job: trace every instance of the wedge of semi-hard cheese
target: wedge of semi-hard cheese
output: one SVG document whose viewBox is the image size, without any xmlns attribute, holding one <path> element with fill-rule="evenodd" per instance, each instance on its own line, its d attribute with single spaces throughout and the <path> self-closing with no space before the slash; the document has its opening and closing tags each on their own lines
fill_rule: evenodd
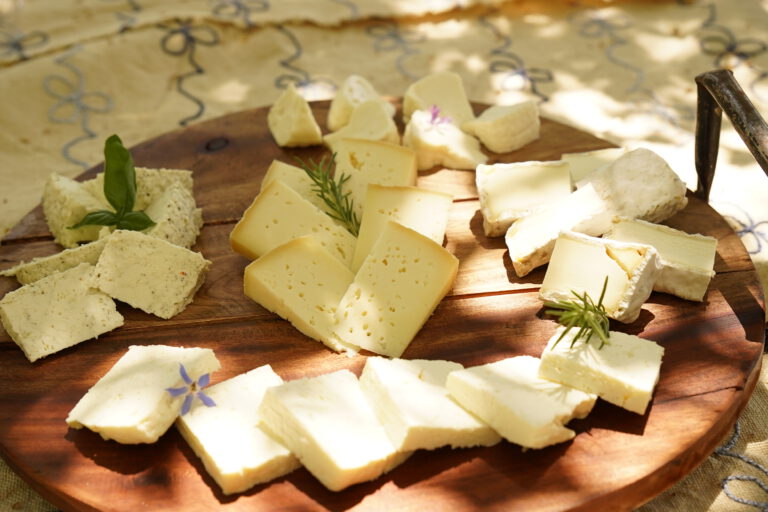
<svg viewBox="0 0 768 512">
<path fill-rule="evenodd" d="M 203 222 L 201 209 L 197 208 L 195 200 L 190 191 L 179 182 L 174 182 L 169 185 L 156 200 L 145 209 L 145 213 L 156 223 L 144 232 L 148 235 L 165 240 L 171 243 L 188 249 L 194 245 L 200 232 Z"/>
<path fill-rule="evenodd" d="M 270 251 L 247 266 L 244 275 L 244 291 L 245 295 L 290 322 L 302 333 L 323 343 L 334 351 L 356 351 L 351 347 L 341 342 L 333 335 L 336 308 L 354 278 L 353 272 L 325 249 L 312 236 L 303 236 L 290 241 Z"/>
<path fill-rule="evenodd" d="M 596 395 L 538 377 L 540 359 L 529 356 L 519 356 L 452 372 L 447 376 L 447 389 L 460 405 L 483 420 L 509 441 L 527 448 L 537 449 L 572 439 L 576 432 L 563 426 L 574 418 L 584 418 L 591 410 L 596 400 Z"/>
<path fill-rule="evenodd" d="M 392 357 L 400 357 L 417 333 L 452 286 L 458 270 L 458 259 L 441 246 L 423 235 L 390 220 L 378 240 L 358 271 L 337 308 L 335 334 L 342 342 Z"/>
<path fill-rule="evenodd" d="M 400 144 L 400 138 L 398 130 L 391 115 L 391 111 L 380 101 L 369 100 L 358 106 L 353 112 L 347 124 L 338 130 L 323 137 L 323 143 L 335 152 L 336 142 L 344 138 L 349 138 L 384 141 L 396 144 Z"/>
<path fill-rule="evenodd" d="M 69 413 L 66 421 L 69 426 L 76 429 L 84 427 L 100 434 L 102 438 L 126 444 L 153 443 L 169 428 L 180 413 L 185 397 L 181 396 L 173 397 L 167 388 L 178 388 L 186 384 L 182 375 L 181 364 L 189 378 L 196 382 L 202 376 L 219 369 L 220 365 L 212 350 L 203 348 L 188 348 L 159 345 L 145 346 L 132 346 L 98 382 L 83 396 Z"/>
<path fill-rule="evenodd" d="M 211 262 L 205 259 L 201 254 L 139 232 L 118 230 L 109 237 L 96 266 L 96 282 L 99 289 L 110 296 L 137 308 L 165 319 L 171 318 L 183 310 L 193 299 L 194 295 L 202 285 Z"/>
<path fill-rule="evenodd" d="M 416 110 L 428 111 L 434 106 L 440 111 L 441 115 L 450 119 L 457 127 L 475 118 L 474 113 L 466 95 L 461 77 L 457 74 L 452 72 L 435 72 L 411 84 L 406 91 L 403 100 L 403 122 L 408 123 Z"/>
<path fill-rule="evenodd" d="M 506 153 L 518 149 L 539 138 L 540 132 L 540 123 L 538 106 L 535 101 L 531 100 L 512 105 L 495 105 L 488 108 L 475 119 L 466 122 L 461 125 L 461 129 L 468 133 L 477 137 L 487 149 L 497 153 Z"/>
<path fill-rule="evenodd" d="M 380 103 L 387 113 L 390 118 L 395 115 L 395 108 L 392 104 L 381 98 L 371 83 L 363 77 L 358 75 L 349 75 L 339 88 L 331 102 L 329 109 L 327 120 L 327 126 L 329 130 L 336 131 L 345 126 L 349 121 L 355 109 L 364 103 L 370 101 L 374 101 Z"/>
<path fill-rule="evenodd" d="M 608 402 L 639 414 L 644 414 L 652 397 L 654 389 L 658 381 L 664 349 L 655 342 L 619 332 L 609 331 L 609 341 L 602 345 L 598 337 L 594 335 L 587 341 L 580 341 L 570 346 L 577 330 L 573 329 L 557 342 L 565 328 L 561 326 L 557 330 L 542 353 L 538 376 L 552 381 L 571 386 L 589 393 L 594 393 Z"/>
<path fill-rule="evenodd" d="M 103 205 L 101 201 L 87 190 L 81 183 L 53 172 L 45 183 L 42 201 L 43 212 L 48 226 L 56 242 L 66 248 L 76 247 L 80 242 L 89 242 L 97 239 L 102 226 L 85 226 L 75 229 L 68 229 L 83 219 L 87 213 L 103 209 Z"/>
<path fill-rule="evenodd" d="M 670 227 L 637 220 L 622 218 L 615 221 L 611 230 L 606 234 L 606 238 L 622 241 L 652 245 L 659 253 L 660 270 L 654 285 L 654 290 L 675 295 L 687 300 L 702 301 L 712 278 L 715 274 L 714 265 L 717 243 L 717 238 L 695 234 L 689 234 Z"/>
<path fill-rule="evenodd" d="M 257 484 L 267 482 L 290 472 L 300 466 L 298 459 L 283 445 L 270 436 L 259 427 L 259 407 L 267 388 L 284 383 L 268 364 L 207 388 L 204 393 L 216 403 L 214 407 L 194 407 L 186 414 L 178 417 L 175 424 L 179 431 L 202 461 L 207 471 L 226 494 L 243 492 Z"/>
<path fill-rule="evenodd" d="M 365 201 L 366 207 L 361 223 L 354 254 L 352 269 L 356 271 L 362 264 L 387 223 L 391 220 L 422 234 L 442 245 L 447 223 L 449 210 L 452 204 L 452 196 L 446 193 L 415 187 L 387 187 L 389 186 L 369 185 Z"/>
<path fill-rule="evenodd" d="M 297 147 L 314 145 L 323 143 L 321 131 L 306 100 L 298 93 L 293 84 L 290 83 L 269 110 L 267 120 L 269 129 L 277 144 L 282 147 Z"/>
<path fill-rule="evenodd" d="M 575 232 L 563 232 L 558 238 L 546 273 L 539 291 L 540 298 L 546 301 L 569 300 L 577 300 L 573 293 L 586 293 L 597 303 L 607 277 L 607 285 L 603 300 L 603 305 L 609 317 L 629 324 L 638 318 L 643 303 L 649 298 L 659 271 L 657 251 L 649 245 L 628 243 L 592 237 Z"/>
<path fill-rule="evenodd" d="M 573 183 L 576 184 L 598 169 L 613 162 L 628 151 L 624 148 L 609 148 L 605 149 L 574 153 L 566 153 L 562 154 L 561 159 L 569 164 Z"/>
<path fill-rule="evenodd" d="M 140 167 L 135 167 L 136 185 L 136 195 L 134 205 L 134 210 L 144 210 L 157 200 L 165 191 L 175 183 L 180 184 L 191 196 L 193 192 L 193 181 L 192 172 L 188 170 L 168 169 L 155 169 Z M 97 174 L 95 178 L 83 182 L 84 187 L 101 201 L 104 207 L 111 208 L 104 194 L 104 172 Z"/>
<path fill-rule="evenodd" d="M 494 430 L 461 407 L 451 399 L 445 385 L 446 378 L 450 372 L 463 369 L 462 365 L 450 361 L 389 359 L 378 357 L 368 357 L 360 379 L 360 384 L 374 411 L 398 450 L 409 451 L 420 449 L 434 449 L 443 446 L 459 447 L 492 446 L 502 439 Z"/>
<path fill-rule="evenodd" d="M 491 165 L 478 165 L 476 171 L 476 181 L 483 218 L 483 225 L 486 236 L 494 237 L 503 236 L 514 222 L 536 210 L 563 199 L 571 193 L 572 189 L 569 165 L 561 161 L 550 161 L 546 162 L 530 161 L 518 163 L 499 163 Z"/>
<path fill-rule="evenodd" d="M 266 172 L 262 180 L 260 190 L 264 190 L 272 182 L 278 180 L 282 182 L 297 192 L 300 196 L 314 205 L 319 209 L 325 212 L 331 211 L 325 202 L 318 195 L 315 191 L 316 185 L 304 170 L 300 167 L 285 163 L 278 160 L 273 160 Z"/>
<path fill-rule="evenodd" d="M 48 276 L 6 294 L 0 301 L 0 319 L 4 328 L 31 362 L 107 332 L 123 325 L 123 318 L 117 311 L 114 301 L 96 288 L 93 265 L 82 263 L 72 268 Z"/>
<path fill-rule="evenodd" d="M 477 165 L 485 163 L 487 159 L 486 155 L 481 151 L 479 141 L 472 136 L 460 130 L 458 126 L 445 118 L 437 117 L 434 112 L 418 110 L 412 113 L 409 123 L 406 125 L 403 137 L 403 145 L 412 148 L 417 154 L 419 170 L 427 170 L 439 165 L 450 168 L 459 169 L 475 169 Z"/>
<path fill-rule="evenodd" d="M 357 483 L 375 479 L 407 458 L 407 454 L 399 453 L 376 418 L 360 388 L 357 377 L 346 369 L 314 377 L 295 380 L 267 389 L 259 410 L 262 428 L 272 434 L 294 453 L 305 467 L 328 489 L 338 491 Z"/>
</svg>

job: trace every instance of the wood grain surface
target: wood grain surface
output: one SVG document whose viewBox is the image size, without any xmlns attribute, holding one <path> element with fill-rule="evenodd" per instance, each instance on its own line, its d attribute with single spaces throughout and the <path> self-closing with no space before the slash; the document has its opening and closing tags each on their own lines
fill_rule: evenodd
<svg viewBox="0 0 768 512">
<path fill-rule="evenodd" d="M 529 452 L 507 442 L 488 448 L 418 452 L 387 476 L 337 492 L 328 491 L 304 469 L 236 496 L 224 496 L 174 428 L 153 445 L 127 446 L 105 441 L 89 430 L 69 430 L 64 420 L 79 398 L 134 344 L 162 344 L 214 348 L 223 368 L 212 377 L 215 383 L 269 362 L 284 380 L 347 368 L 359 374 L 366 358 L 335 355 L 242 295 L 242 272 L 248 261 L 230 250 L 227 237 L 234 223 L 258 192 L 263 172 L 274 157 L 292 163 L 293 156 L 318 157 L 323 149 L 286 150 L 276 147 L 266 127 L 266 108 L 229 115 L 164 135 L 131 149 L 139 166 L 192 169 L 195 177 L 195 194 L 206 222 L 196 248 L 214 263 L 206 281 L 189 308 L 171 320 L 163 320 L 120 304 L 125 326 L 32 364 L 0 328 L 0 454 L 34 488 L 63 510 L 351 510 L 628 510 L 648 500 L 676 482 L 710 454 L 740 413 L 757 381 L 764 340 L 763 296 L 750 258 L 728 224 L 706 204 L 691 197 L 687 208 L 665 223 L 670 226 L 719 238 L 714 277 L 704 303 L 689 302 L 659 293 L 652 294 L 636 323 L 612 324 L 612 328 L 657 341 L 666 351 L 653 403 L 644 417 L 600 401 L 587 419 L 570 422 L 578 434 L 571 442 Z M 445 243 L 462 261 L 455 285 L 402 357 L 447 359 L 471 366 L 521 354 L 539 355 L 556 325 L 543 317 L 537 291 L 544 274 L 544 267 L 521 279 L 515 276 L 502 239 L 485 238 L 472 171 L 439 170 L 420 174 L 419 185 L 451 192 L 455 197 Z M 610 147 L 607 141 L 543 118 L 540 140 L 508 155 L 489 155 L 492 161 L 551 160 L 563 153 Z M 0 247 L 0 268 L 57 251 L 38 207 L 8 234 Z M 323 126 L 329 103 L 312 104 L 317 118 Z M 18 286 L 13 279 L 0 278 L 0 296 Z"/>
</svg>

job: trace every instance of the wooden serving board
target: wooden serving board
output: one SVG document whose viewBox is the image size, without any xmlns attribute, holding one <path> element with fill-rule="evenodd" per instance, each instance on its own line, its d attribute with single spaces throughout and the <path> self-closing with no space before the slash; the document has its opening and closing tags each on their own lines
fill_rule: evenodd
<svg viewBox="0 0 768 512">
<path fill-rule="evenodd" d="M 388 475 L 340 492 L 329 492 L 304 469 L 236 496 L 224 496 L 174 428 L 152 446 L 125 446 L 105 441 L 88 430 L 69 430 L 64 421 L 69 410 L 133 343 L 211 347 L 223 365 L 213 377 L 215 383 L 269 362 L 285 380 L 347 368 L 359 374 L 365 359 L 334 354 L 242 295 L 242 272 L 248 261 L 230 250 L 227 237 L 235 222 L 257 193 L 266 167 L 275 157 L 292 163 L 292 156 L 318 157 L 322 149 L 282 150 L 275 145 L 266 127 L 266 108 L 237 113 L 170 133 L 132 148 L 135 163 L 141 166 L 193 169 L 196 197 L 206 220 L 197 247 L 214 264 L 194 302 L 173 320 L 162 320 L 121 304 L 126 325 L 110 333 L 30 364 L 4 331 L 0 330 L 0 455 L 42 495 L 65 510 L 285 510 L 549 510 L 630 510 L 672 485 L 706 457 L 727 432 L 746 403 L 757 380 L 764 341 L 763 297 L 750 257 L 726 222 L 706 204 L 691 197 L 687 208 L 667 222 L 671 226 L 718 237 L 716 275 L 702 304 L 654 292 L 635 323 L 611 327 L 654 340 L 666 349 L 657 391 L 649 411 L 643 417 L 600 401 L 588 418 L 570 423 L 579 434 L 571 442 L 527 452 L 507 442 L 488 448 L 418 452 Z M 447 247 L 462 260 L 455 286 L 405 352 L 404 357 L 454 360 L 468 366 L 521 354 L 539 355 L 556 324 L 544 318 L 537 294 L 544 268 L 520 279 L 515 276 L 502 239 L 484 237 L 473 172 L 441 170 L 420 175 L 420 186 L 450 191 L 456 197 L 446 237 Z M 550 160 L 563 154 L 609 147 L 608 142 L 544 118 L 539 140 L 514 153 L 491 156 L 492 161 Z M 38 206 L 6 237 L 0 250 L 0 268 L 59 250 L 52 242 Z M 312 104 L 318 121 L 326 120 L 328 102 Z M 18 286 L 13 279 L 0 278 L 0 296 Z"/>
</svg>

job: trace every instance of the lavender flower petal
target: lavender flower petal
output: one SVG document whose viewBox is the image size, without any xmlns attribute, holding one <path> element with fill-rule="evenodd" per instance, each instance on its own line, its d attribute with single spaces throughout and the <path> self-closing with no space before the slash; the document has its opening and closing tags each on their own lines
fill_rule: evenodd
<svg viewBox="0 0 768 512">
<path fill-rule="evenodd" d="M 193 394 L 189 394 L 185 397 L 181 410 L 181 415 L 185 415 L 188 413 L 191 408 L 192 403 L 194 396 Z"/>
<path fill-rule="evenodd" d="M 197 397 L 201 400 L 204 405 L 208 407 L 212 407 L 216 406 L 216 405 L 215 401 L 208 396 L 204 393 L 204 392 L 201 391 L 197 392 Z"/>
<path fill-rule="evenodd" d="M 209 375 L 208 373 L 203 375 L 198 379 L 197 383 L 199 388 L 202 388 L 207 387 L 210 381 L 210 373 Z"/>
<path fill-rule="evenodd" d="M 183 387 L 171 388 L 166 388 L 166 390 L 171 396 L 175 398 L 187 393 L 188 391 L 188 387 L 186 386 L 181 386 Z"/>
<path fill-rule="evenodd" d="M 183 364 L 180 363 L 180 374 L 182 378 L 187 385 L 192 385 L 193 381 L 189 376 Z"/>
</svg>

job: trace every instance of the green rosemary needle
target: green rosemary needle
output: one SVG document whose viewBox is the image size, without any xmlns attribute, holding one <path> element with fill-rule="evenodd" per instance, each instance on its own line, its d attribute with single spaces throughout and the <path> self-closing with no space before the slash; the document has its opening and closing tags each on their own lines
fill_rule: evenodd
<svg viewBox="0 0 768 512">
<path fill-rule="evenodd" d="M 606 292 L 608 279 L 606 276 L 598 302 L 594 302 L 587 292 L 580 294 L 572 290 L 575 300 L 545 301 L 545 307 L 550 308 L 545 310 L 546 314 L 557 317 L 559 323 L 566 327 L 554 344 L 553 349 L 573 327 L 578 327 L 578 331 L 571 341 L 571 349 L 580 338 L 587 344 L 593 335 L 597 336 L 601 341 L 599 350 L 609 341 L 609 320 L 605 308 L 602 303 Z"/>
</svg>

